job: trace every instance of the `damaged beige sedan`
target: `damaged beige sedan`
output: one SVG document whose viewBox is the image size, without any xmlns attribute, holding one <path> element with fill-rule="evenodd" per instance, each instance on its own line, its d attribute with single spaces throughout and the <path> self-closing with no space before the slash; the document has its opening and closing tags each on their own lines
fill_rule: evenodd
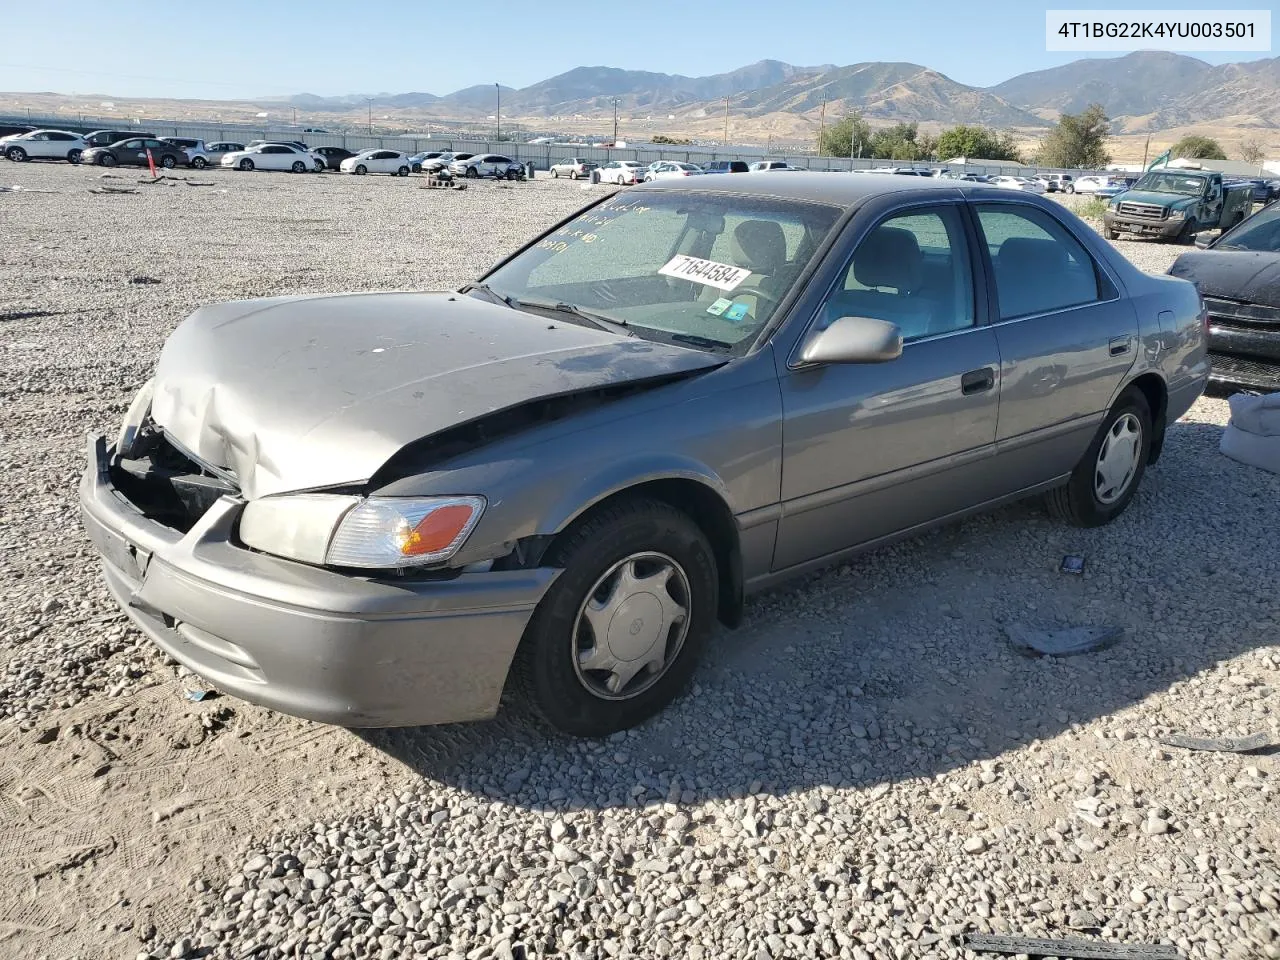
<svg viewBox="0 0 1280 960">
<path fill-rule="evenodd" d="M 1141 274 L 1072 214 L 1033 195 L 930 179 L 797 173 L 693 178 L 636 187 L 587 207 L 455 294 L 388 293 L 274 298 L 204 306 L 176 328 L 115 438 L 92 437 L 80 495 L 86 527 L 102 558 L 109 589 L 136 624 L 170 655 L 226 692 L 294 715 L 347 726 L 413 725 L 488 718 L 515 684 L 550 723 L 573 734 L 599 736 L 642 722 L 682 690 L 717 622 L 736 624 L 747 593 L 973 511 L 1041 493 L 1067 522 L 1098 526 L 1121 514 L 1159 454 L 1165 429 L 1200 396 L 1208 372 L 1201 300 L 1189 282 Z"/>
</svg>

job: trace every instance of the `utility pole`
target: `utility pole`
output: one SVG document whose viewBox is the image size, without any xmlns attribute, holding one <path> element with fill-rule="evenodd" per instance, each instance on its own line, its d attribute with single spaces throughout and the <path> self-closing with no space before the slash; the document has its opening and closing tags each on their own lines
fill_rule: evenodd
<svg viewBox="0 0 1280 960">
<path fill-rule="evenodd" d="M 297 123 L 297 109 L 295 105 L 292 109 L 292 114 L 293 118 L 292 122 L 295 127 Z"/>
<path fill-rule="evenodd" d="M 613 143 L 615 148 L 618 140 L 618 97 L 613 97 Z"/>
<path fill-rule="evenodd" d="M 495 139 L 501 140 L 501 120 L 500 83 L 495 83 L 496 98 L 495 131 Z"/>
<path fill-rule="evenodd" d="M 371 136 L 373 132 L 372 123 L 372 108 L 373 98 L 365 98 L 368 106 L 368 132 Z"/>
<path fill-rule="evenodd" d="M 727 95 L 725 98 L 724 134 L 723 141 L 724 145 L 727 146 L 729 141 L 729 98 Z"/>
<path fill-rule="evenodd" d="M 1144 154 L 1142 164 L 1143 171 L 1147 170 L 1147 163 L 1150 141 L 1150 135 L 1148 135 L 1145 142 L 1144 149 Z"/>
<path fill-rule="evenodd" d="M 818 148 L 817 153 L 820 158 L 823 154 L 823 138 L 825 123 L 825 112 L 827 101 L 827 96 L 824 92 L 820 113 L 820 124 L 818 140 Z"/>
</svg>

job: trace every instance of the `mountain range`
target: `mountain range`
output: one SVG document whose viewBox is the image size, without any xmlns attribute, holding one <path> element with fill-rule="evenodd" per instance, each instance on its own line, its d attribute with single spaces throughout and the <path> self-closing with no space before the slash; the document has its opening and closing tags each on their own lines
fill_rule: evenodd
<svg viewBox="0 0 1280 960">
<path fill-rule="evenodd" d="M 690 120 L 716 116 L 728 107 L 736 116 L 761 118 L 778 113 L 816 117 L 825 104 L 829 118 L 857 111 L 872 120 L 983 124 L 999 128 L 1044 129 L 1062 112 L 1076 112 L 1095 102 L 1103 104 L 1118 131 L 1133 133 L 1198 123 L 1225 122 L 1244 127 L 1280 128 L 1280 58 L 1216 65 L 1180 54 L 1147 51 L 1114 58 L 1077 60 L 1054 68 L 1022 74 L 991 87 L 966 86 L 928 67 L 910 63 L 882 62 L 804 67 L 769 59 L 726 73 L 695 77 L 594 66 L 577 68 L 520 89 L 479 85 L 444 95 L 413 93 L 321 97 L 310 94 L 262 99 L 258 103 L 291 106 L 313 112 L 345 113 L 364 107 L 371 98 L 375 108 L 410 109 L 437 117 L 465 119 L 493 115 L 499 92 L 503 117 L 550 118 L 610 114 L 615 104 L 625 115 L 660 114 Z"/>
</svg>

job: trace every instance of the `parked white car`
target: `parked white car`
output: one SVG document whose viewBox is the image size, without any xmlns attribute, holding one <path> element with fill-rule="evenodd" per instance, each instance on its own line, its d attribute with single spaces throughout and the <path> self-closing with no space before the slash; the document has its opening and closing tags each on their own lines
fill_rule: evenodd
<svg viewBox="0 0 1280 960">
<path fill-rule="evenodd" d="M 1087 175 L 1079 177 L 1074 180 L 1074 192 L 1084 194 L 1090 194 L 1095 193 L 1099 190 L 1105 190 L 1112 186 L 1110 177 L 1102 176 Z"/>
<path fill-rule="evenodd" d="M 661 161 L 654 165 L 645 173 L 644 180 L 649 181 L 703 174 L 702 169 L 694 164 L 670 161 Z"/>
<path fill-rule="evenodd" d="M 379 149 L 369 149 L 356 154 L 341 161 L 339 168 L 341 172 L 362 175 L 369 173 L 377 173 L 402 176 L 406 177 L 410 174 L 412 165 L 409 155 L 395 151 Z"/>
<path fill-rule="evenodd" d="M 749 167 L 749 172 L 761 172 L 783 170 L 795 170 L 799 168 L 791 166 L 788 162 L 781 160 L 760 160 L 752 163 Z"/>
<path fill-rule="evenodd" d="M 505 156 L 493 154 L 481 154 L 464 159 L 456 159 L 448 165 L 450 173 L 456 177 L 460 176 L 469 178 L 488 177 L 504 178 L 515 181 L 523 172 L 523 164 Z"/>
<path fill-rule="evenodd" d="M 11 135 L 0 140 L 0 151 L 11 161 L 19 162 L 31 159 L 53 159 L 79 163 L 82 152 L 86 149 L 86 142 L 78 135 L 67 131 L 51 130 L 36 130 L 28 133 Z"/>
<path fill-rule="evenodd" d="M 318 172 L 325 170 L 325 162 L 323 157 L 295 146 L 281 143 L 264 143 L 223 155 L 220 163 L 222 167 L 248 171 L 258 170 L 303 172 L 314 171 Z"/>
<path fill-rule="evenodd" d="M 1008 189 L 1037 194 L 1042 194 L 1046 192 L 1045 185 L 1031 178 L 1008 176 L 995 176 L 989 181 L 991 185 Z"/>
<path fill-rule="evenodd" d="M 637 161 L 615 160 L 607 163 L 598 168 L 601 182 L 622 185 L 642 182 L 646 173 L 646 168 Z"/>
</svg>

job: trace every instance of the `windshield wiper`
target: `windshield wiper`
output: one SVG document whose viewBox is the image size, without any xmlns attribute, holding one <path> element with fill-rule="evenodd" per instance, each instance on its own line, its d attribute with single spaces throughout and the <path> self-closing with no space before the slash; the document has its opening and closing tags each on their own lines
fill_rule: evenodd
<svg viewBox="0 0 1280 960">
<path fill-rule="evenodd" d="M 629 329 L 627 322 L 609 319 L 566 302 L 558 302 L 531 300 L 516 300 L 513 305 L 519 307 L 529 307 L 550 312 L 567 314 L 586 321 L 598 329 L 624 336 L 633 337 L 638 335 Z"/>
<path fill-rule="evenodd" d="M 462 292 L 467 293 L 478 291 L 485 295 L 493 302 L 505 305 L 513 309 L 517 309 L 518 305 L 514 298 L 508 295 L 500 293 L 486 284 L 480 283 L 473 283 L 466 286 Z"/>
<path fill-rule="evenodd" d="M 731 343 L 690 334 L 676 333 L 669 336 L 671 341 L 709 350 L 730 350 L 735 346 Z"/>
</svg>

